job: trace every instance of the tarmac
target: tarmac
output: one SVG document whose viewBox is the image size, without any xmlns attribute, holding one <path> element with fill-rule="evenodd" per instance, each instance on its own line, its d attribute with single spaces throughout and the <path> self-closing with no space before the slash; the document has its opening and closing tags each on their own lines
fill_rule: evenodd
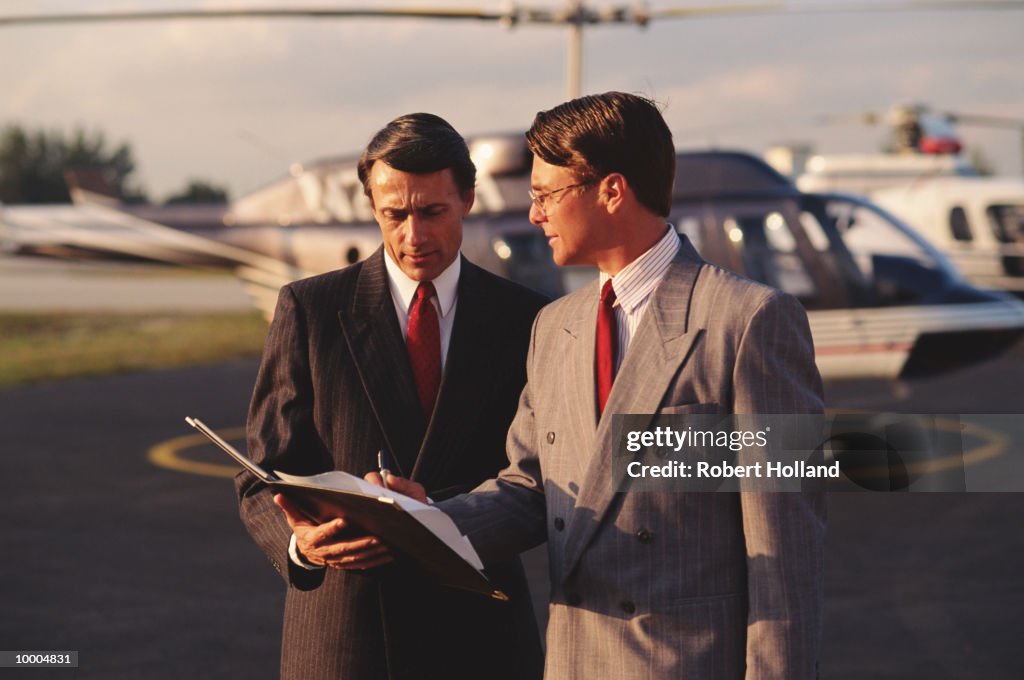
<svg viewBox="0 0 1024 680">
<path fill-rule="evenodd" d="M 183 417 L 195 415 L 219 430 L 240 431 L 258 364 L 250 360 L 177 370 L 44 383 L 0 391 L 0 457 L 6 501 L 0 506 L 0 550 L 6 558 L 0 568 L 0 650 L 79 652 L 79 669 L 34 669 L 31 678 L 277 678 L 284 583 L 245 532 L 238 518 L 228 457 L 211 447 L 195 446 Z M 840 680 L 871 678 L 1024 678 L 1024 659 L 1019 651 L 1020 613 L 1024 608 L 1024 533 L 1020 532 L 1024 495 L 1017 493 L 831 494 L 826 557 L 822 678 Z M 1024 355 L 1020 351 L 968 371 L 892 389 L 885 383 L 828 384 L 828 406 L 921 413 L 1023 413 Z M 548 584 L 543 548 L 525 559 L 542 625 Z M 1006 448 L 978 465 L 979 469 L 1022 454 Z M 9 296 L 0 269 L 0 310 Z"/>
</svg>

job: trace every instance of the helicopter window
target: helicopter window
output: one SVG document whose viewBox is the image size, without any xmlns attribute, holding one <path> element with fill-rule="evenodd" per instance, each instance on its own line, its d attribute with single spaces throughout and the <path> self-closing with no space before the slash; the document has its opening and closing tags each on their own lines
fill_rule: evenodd
<svg viewBox="0 0 1024 680">
<path fill-rule="evenodd" d="M 832 245 L 820 222 L 810 213 L 803 210 L 800 214 L 800 223 L 804 230 L 812 246 L 819 252 L 826 253 L 830 252 Z"/>
<path fill-rule="evenodd" d="M 1004 243 L 1024 244 L 1024 205 L 992 205 L 986 211 L 990 225 L 997 239 Z M 1011 276 L 1024 276 L 1024 257 L 1012 254 L 1004 254 L 1002 258 L 1004 272 Z"/>
<path fill-rule="evenodd" d="M 973 238 L 966 213 L 961 206 L 955 206 L 950 210 L 949 223 L 951 232 L 955 240 L 960 241 L 971 241 Z"/>
<path fill-rule="evenodd" d="M 997 239 L 1004 243 L 1024 243 L 1024 205 L 992 205 L 985 210 L 991 227 Z"/>
<path fill-rule="evenodd" d="M 827 207 L 828 214 L 835 220 L 835 225 L 858 266 L 866 278 L 870 280 L 874 278 L 874 256 L 893 256 L 911 259 L 928 268 L 936 268 L 937 264 L 922 248 L 909 237 L 899 230 L 882 215 L 862 205 L 841 201 L 830 201 Z"/>
<path fill-rule="evenodd" d="M 824 202 L 806 195 L 798 218 L 809 243 L 820 255 L 820 264 L 845 292 L 845 298 L 832 306 L 848 304 L 855 306 L 866 306 L 872 304 L 874 299 L 871 288 L 861 268 L 854 260 L 838 232 L 835 218 L 827 214 Z"/>
<path fill-rule="evenodd" d="M 541 231 L 515 232 L 510 231 L 491 241 L 491 246 L 500 263 L 498 271 L 508 278 L 554 299 L 575 289 L 569 286 L 567 268 L 561 270 L 554 265 L 549 246 Z"/>
<path fill-rule="evenodd" d="M 788 253 L 792 253 L 796 251 L 796 242 L 791 231 L 787 228 L 783 215 L 778 212 L 772 212 L 767 215 L 765 219 L 765 234 L 768 244 L 776 251 Z"/>
<path fill-rule="evenodd" d="M 789 293 L 805 301 L 814 298 L 817 293 L 816 287 L 797 251 L 796 242 L 785 219 L 779 212 L 759 213 L 752 215 L 735 215 L 726 217 L 722 222 L 722 228 L 728 242 L 738 255 L 746 276 Z"/>
</svg>

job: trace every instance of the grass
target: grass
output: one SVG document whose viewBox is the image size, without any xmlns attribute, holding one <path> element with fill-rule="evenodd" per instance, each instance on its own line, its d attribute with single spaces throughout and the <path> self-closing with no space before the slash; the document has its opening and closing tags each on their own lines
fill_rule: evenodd
<svg viewBox="0 0 1024 680">
<path fill-rule="evenodd" d="M 241 312 L 198 314 L 151 313 L 141 314 L 82 313 L 0 313 L 0 388 L 39 381 L 147 370 L 166 369 L 260 355 L 268 326 L 258 312 Z"/>
</svg>

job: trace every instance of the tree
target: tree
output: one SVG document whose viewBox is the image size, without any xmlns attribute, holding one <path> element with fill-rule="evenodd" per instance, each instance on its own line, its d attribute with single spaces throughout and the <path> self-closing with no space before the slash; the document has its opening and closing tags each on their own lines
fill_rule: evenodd
<svg viewBox="0 0 1024 680">
<path fill-rule="evenodd" d="M 103 132 L 91 132 L 78 128 L 67 135 L 60 131 L 39 129 L 30 131 L 18 124 L 6 126 L 0 133 L 0 201 L 12 203 L 41 203 L 68 202 L 70 198 L 63 172 L 71 168 L 98 168 L 116 196 L 127 202 L 146 201 L 145 192 L 131 183 L 131 176 L 136 168 L 130 144 L 122 143 L 114 149 L 109 149 Z"/>
<path fill-rule="evenodd" d="M 190 178 L 185 189 L 172 195 L 166 200 L 164 204 L 201 203 L 226 203 L 228 199 L 228 193 L 227 189 L 202 179 Z"/>
</svg>

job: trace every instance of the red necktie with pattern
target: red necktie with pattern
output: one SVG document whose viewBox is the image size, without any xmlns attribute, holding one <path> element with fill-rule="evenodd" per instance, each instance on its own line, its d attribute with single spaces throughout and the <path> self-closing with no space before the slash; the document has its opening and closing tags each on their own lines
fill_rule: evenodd
<svg viewBox="0 0 1024 680">
<path fill-rule="evenodd" d="M 432 413 L 440 384 L 441 368 L 440 334 L 438 316 L 430 300 L 435 294 L 433 282 L 420 282 L 410 308 L 407 332 L 407 348 L 420 402 L 425 416 L 429 419 Z"/>
<path fill-rule="evenodd" d="M 603 413 L 613 383 L 615 371 L 615 358 L 618 338 L 617 327 L 614 305 L 616 298 L 611 279 L 607 279 L 602 289 L 597 321 L 595 365 L 599 414 Z"/>
</svg>

